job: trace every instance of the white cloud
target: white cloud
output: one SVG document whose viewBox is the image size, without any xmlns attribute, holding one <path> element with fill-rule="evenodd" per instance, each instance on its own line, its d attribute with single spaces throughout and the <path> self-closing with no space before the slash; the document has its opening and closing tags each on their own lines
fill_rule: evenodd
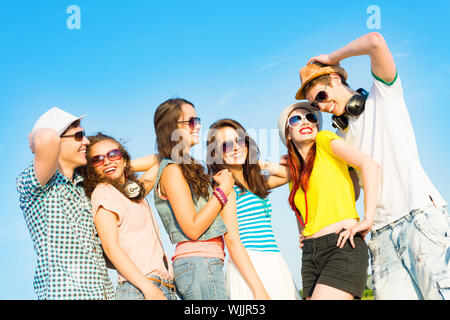
<svg viewBox="0 0 450 320">
<path fill-rule="evenodd" d="M 393 54 L 394 58 L 399 59 L 407 57 L 413 54 L 411 53 L 413 52 L 397 52 Z"/>
<path fill-rule="evenodd" d="M 229 102 L 240 94 L 245 90 L 242 89 L 232 89 L 228 91 L 218 100 L 218 107 L 221 108 L 226 106 Z"/>
<path fill-rule="evenodd" d="M 256 69 L 255 72 L 258 72 L 274 68 L 275 67 L 286 61 L 291 59 L 291 57 L 284 57 L 280 58 L 276 57 L 272 59 L 273 61 Z"/>
</svg>

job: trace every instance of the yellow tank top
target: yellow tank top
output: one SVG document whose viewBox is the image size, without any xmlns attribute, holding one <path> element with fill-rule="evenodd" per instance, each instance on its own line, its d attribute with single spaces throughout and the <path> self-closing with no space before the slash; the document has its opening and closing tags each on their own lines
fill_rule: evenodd
<svg viewBox="0 0 450 320">
<path fill-rule="evenodd" d="M 316 137 L 316 154 L 309 182 L 309 186 L 306 195 L 306 201 L 308 208 L 308 218 L 303 232 L 304 236 L 310 236 L 325 227 L 334 223 L 347 219 L 359 219 L 355 205 L 355 198 L 353 184 L 349 174 L 347 163 L 333 154 L 330 144 L 331 140 L 342 139 L 330 131 L 319 131 Z M 300 212 L 304 222 L 306 213 L 305 194 L 300 187 L 297 191 L 293 201 Z M 291 191 L 292 189 L 292 181 L 289 185 Z"/>
</svg>

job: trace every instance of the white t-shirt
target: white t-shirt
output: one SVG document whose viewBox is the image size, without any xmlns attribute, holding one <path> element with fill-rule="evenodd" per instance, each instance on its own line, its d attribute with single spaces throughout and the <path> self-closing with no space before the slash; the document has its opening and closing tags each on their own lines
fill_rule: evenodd
<svg viewBox="0 0 450 320">
<path fill-rule="evenodd" d="M 438 207 L 448 205 L 433 185 L 421 165 L 416 144 L 414 133 L 407 108 L 404 99 L 401 81 L 398 76 L 391 86 L 375 78 L 365 105 L 365 111 L 358 117 L 349 119 L 349 125 L 347 130 L 343 132 L 338 130 L 337 134 L 344 138 L 349 143 L 365 152 L 381 165 L 379 185 L 379 192 L 375 218 L 372 230 L 378 229 L 401 218 L 415 209 L 421 209 L 434 204 Z M 360 172 L 357 172 L 361 182 Z"/>
</svg>

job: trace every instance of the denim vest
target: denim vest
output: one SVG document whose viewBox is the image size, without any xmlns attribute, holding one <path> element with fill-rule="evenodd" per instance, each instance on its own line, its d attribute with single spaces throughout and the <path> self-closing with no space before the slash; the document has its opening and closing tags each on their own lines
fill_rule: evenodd
<svg viewBox="0 0 450 320">
<path fill-rule="evenodd" d="M 185 235 L 177 221 L 169 201 L 160 198 L 157 194 L 159 187 L 159 182 L 162 174 L 166 166 L 171 163 L 176 163 L 170 159 L 164 158 L 161 162 L 154 186 L 154 196 L 155 206 L 172 243 L 174 244 L 179 242 L 188 241 L 193 241 Z M 210 226 L 198 239 L 200 241 L 211 239 L 219 236 L 228 231 L 219 213 Z M 212 188 L 209 186 L 209 198 L 207 199 L 200 197 L 196 198 L 190 185 L 192 196 L 192 200 L 194 204 L 195 210 L 198 213 L 206 204 L 209 199 L 212 195 Z"/>
</svg>

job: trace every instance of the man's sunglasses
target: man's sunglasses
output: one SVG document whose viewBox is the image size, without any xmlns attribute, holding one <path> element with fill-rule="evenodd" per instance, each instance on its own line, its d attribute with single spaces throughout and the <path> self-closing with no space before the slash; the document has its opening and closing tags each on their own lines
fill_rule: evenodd
<svg viewBox="0 0 450 320">
<path fill-rule="evenodd" d="M 303 119 L 306 119 L 309 123 L 313 124 L 317 124 L 318 123 L 318 119 L 315 113 L 306 113 L 305 116 L 299 115 L 295 115 L 289 118 L 288 123 L 288 124 L 290 127 L 294 127 L 300 125 Z"/>
<path fill-rule="evenodd" d="M 75 141 L 82 141 L 85 136 L 85 131 L 83 130 L 84 131 L 79 131 L 74 134 L 70 135 L 65 135 L 61 136 L 61 138 L 74 137 Z"/>
<path fill-rule="evenodd" d="M 114 149 L 110 151 L 105 155 L 97 155 L 90 158 L 92 159 L 90 159 L 93 166 L 93 167 L 97 167 L 103 165 L 105 161 L 105 158 L 108 158 L 108 160 L 113 161 L 120 160 L 123 156 L 123 154 L 121 150 L 119 149 Z"/>
<path fill-rule="evenodd" d="M 188 123 L 190 129 L 193 130 L 197 125 L 201 125 L 201 119 L 198 117 L 192 117 L 188 120 L 180 121 L 177 122 L 180 123 Z"/>
<path fill-rule="evenodd" d="M 246 143 L 246 141 L 245 137 L 238 137 L 233 140 L 228 140 L 222 143 L 222 149 L 223 153 L 227 153 L 233 150 L 234 146 L 234 142 L 235 143 L 241 148 L 245 147 Z"/>
<path fill-rule="evenodd" d="M 311 104 L 312 107 L 317 109 L 318 111 L 319 109 L 319 105 L 317 104 L 325 101 L 329 99 L 328 93 L 325 90 L 328 84 L 329 83 L 327 83 L 324 88 L 324 90 L 320 91 L 316 94 L 316 96 L 314 100 Z"/>
</svg>

